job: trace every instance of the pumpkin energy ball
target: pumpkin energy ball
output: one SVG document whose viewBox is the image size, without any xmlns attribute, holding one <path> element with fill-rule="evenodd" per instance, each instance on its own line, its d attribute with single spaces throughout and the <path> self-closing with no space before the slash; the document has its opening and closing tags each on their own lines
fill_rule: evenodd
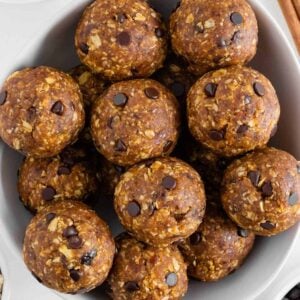
<svg viewBox="0 0 300 300">
<path fill-rule="evenodd" d="M 118 242 L 118 249 L 112 270 L 108 279 L 110 287 L 110 295 L 114 300 L 128 299 L 137 300 L 160 299 L 171 299 L 177 300 L 182 299 L 187 291 L 188 285 L 188 280 L 186 272 L 186 265 L 177 247 L 170 246 L 163 248 L 157 248 L 150 246 L 138 241 L 133 238 L 127 237 Z"/>
<path fill-rule="evenodd" d="M 151 160 L 131 168 L 123 175 L 115 190 L 115 198 L 114 203 L 115 209 L 124 227 L 138 239 L 152 245 L 167 245 L 189 236 L 195 231 L 201 222 L 204 214 L 206 202 L 203 184 L 201 179 L 197 172 L 187 164 L 177 158 L 161 158 L 151 161 Z"/>
<path fill-rule="evenodd" d="M 300 220 L 300 169 L 299 164 L 294 157 L 286 152 L 273 148 L 265 148 L 253 152 L 231 164 L 226 171 L 223 180 L 222 203 L 224 208 L 231 219 L 241 227 L 253 231 L 256 235 L 269 236 L 277 234 L 286 230 L 295 224 Z"/>
<path fill-rule="evenodd" d="M 188 265 L 188 274 L 193 277 L 202 281 L 216 281 L 221 279 L 240 267 L 252 248 L 255 239 L 255 235 L 247 230 L 240 228 L 231 221 L 222 210 L 211 206 L 208 206 L 204 219 L 195 233 L 179 245 L 179 247 Z"/>
<path fill-rule="evenodd" d="M 66 293 L 84 293 L 94 288 L 102 283 L 107 277 L 112 265 L 115 252 L 115 245 L 109 229 L 105 222 L 97 216 L 95 212 L 82 203 L 77 201 L 63 201 L 53 203 L 47 206 L 38 213 L 31 221 L 26 230 L 23 248 L 24 261 L 29 269 L 37 279 L 45 285 L 58 291 Z"/>
<path fill-rule="evenodd" d="M 28 209 L 34 212 L 38 210 L 43 206 L 51 202 L 69 199 L 81 200 L 85 200 L 97 191 L 97 179 L 91 163 L 88 159 L 84 150 L 73 147 L 69 147 L 57 156 L 50 158 L 39 158 L 27 157 L 23 162 L 19 170 L 18 187 L 21 200 Z"/>
<path fill-rule="evenodd" d="M 11 147 L 21 152 L 26 155 L 30 155 L 36 157 L 50 157 L 56 155 L 76 139 L 79 132 L 83 128 L 85 118 L 82 97 L 78 86 L 70 76 L 62 72 L 50 67 L 41 66 L 34 68 L 27 68 L 16 72 L 9 76 L 0 92 L 0 134 L 2 139 Z"/>
<path fill-rule="evenodd" d="M 168 155 L 174 148 L 178 138 L 180 121 L 178 103 L 174 95 L 158 82 L 150 79 L 139 79 L 116 83 L 109 87 L 103 95 L 98 99 L 93 108 L 91 122 L 91 131 L 94 142 L 100 153 L 107 159 L 117 165 L 126 166 L 132 165 L 146 159 L 161 156 Z"/>
<path fill-rule="evenodd" d="M 165 27 L 161 20 L 160 15 L 151 8 L 145 0 L 97 0 L 87 7 L 79 23 L 76 31 L 75 42 L 78 55 L 83 64 L 87 65 L 94 73 L 98 73 L 110 80 L 122 80 L 132 78 L 148 77 L 163 65 L 167 50 Z"/>
<path fill-rule="evenodd" d="M 180 2 L 182 3 L 170 17 L 170 27 L 172 46 L 175 53 L 184 57 L 190 65 L 189 70 L 197 75 L 202 75 L 210 70 L 238 64 L 244 64 L 250 61 L 256 53 L 258 38 L 258 30 L 256 17 L 250 5 L 244 0 L 188 0 Z"/>
<path fill-rule="evenodd" d="M 263 147 L 275 133 L 277 128 L 277 124 L 280 114 L 280 105 L 275 91 L 272 85 L 268 79 L 257 71 L 250 68 L 239 66 L 235 66 L 229 68 L 213 71 L 206 74 L 195 83 L 189 92 L 188 97 L 188 120 L 190 131 L 196 140 L 213 151 L 222 156 L 236 156 L 257 148 Z"/>
</svg>

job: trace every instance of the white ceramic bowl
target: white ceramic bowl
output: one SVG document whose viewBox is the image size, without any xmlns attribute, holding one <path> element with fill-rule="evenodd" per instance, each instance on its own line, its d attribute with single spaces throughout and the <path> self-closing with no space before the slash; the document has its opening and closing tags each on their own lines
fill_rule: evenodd
<svg viewBox="0 0 300 300">
<path fill-rule="evenodd" d="M 85 295 L 70 296 L 57 293 L 41 285 L 32 277 L 22 261 L 21 250 L 24 231 L 31 216 L 23 207 L 19 201 L 16 186 L 18 167 L 22 157 L 1 142 L 0 149 L 0 236 L 1 250 L 0 263 L 5 279 L 3 295 L 4 300 L 24 300 L 89 299 L 106 299 L 99 289 Z M 270 78 L 277 90 L 280 99 L 282 110 L 278 133 L 273 144 L 292 153 L 299 159 L 300 155 L 300 132 L 297 127 L 300 113 L 300 69 L 297 59 L 283 34 L 277 24 L 257 0 L 250 0 L 259 21 L 260 37 L 258 53 L 252 65 Z M 211 300 L 228 299 L 233 300 L 253 300 L 268 286 L 280 271 L 287 259 L 300 230 L 299 225 L 273 238 L 258 238 L 253 251 L 241 269 L 218 283 L 203 283 L 191 281 L 188 294 L 185 299 L 194 300 L 198 299 Z M 84 6 L 91 1 L 83 0 L 76 0 L 69 3 L 47 21 L 42 28 L 35 28 L 35 38 L 29 42 L 25 48 L 19 49 L 19 55 L 5 63 L 6 67 L 1 69 L 0 82 L 12 71 L 27 66 L 45 64 L 64 69 L 68 69 L 78 63 L 73 44 L 74 29 Z M 99 207 L 100 213 L 110 224 L 115 234 L 121 229 L 112 209 L 105 207 Z M 178 1 L 166 0 L 153 0 L 153 5 L 167 16 Z"/>
</svg>

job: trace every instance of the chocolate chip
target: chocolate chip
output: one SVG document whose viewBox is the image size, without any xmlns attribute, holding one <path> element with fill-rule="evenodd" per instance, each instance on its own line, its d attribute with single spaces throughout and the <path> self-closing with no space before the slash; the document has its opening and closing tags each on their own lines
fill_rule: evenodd
<svg viewBox="0 0 300 300">
<path fill-rule="evenodd" d="M 213 83 L 209 83 L 205 86 L 204 91 L 206 95 L 206 96 L 211 97 L 215 97 L 216 92 L 217 90 L 217 86 L 218 88 L 217 84 Z"/>
<path fill-rule="evenodd" d="M 68 238 L 68 248 L 71 249 L 77 249 L 81 248 L 82 244 L 82 240 L 79 236 L 75 235 Z"/>
<path fill-rule="evenodd" d="M 200 24 L 196 24 L 194 28 L 196 33 L 204 33 L 204 27 L 199 25 Z"/>
<path fill-rule="evenodd" d="M 265 92 L 264 86 L 260 83 L 259 82 L 255 82 L 253 85 L 254 92 L 259 96 L 261 97 L 264 96 Z"/>
<path fill-rule="evenodd" d="M 159 94 L 158 90 L 152 87 L 149 87 L 145 89 L 144 92 L 147 97 L 151 99 L 155 99 L 159 98 Z"/>
<path fill-rule="evenodd" d="M 128 213 L 131 217 L 135 217 L 139 215 L 140 215 L 141 209 L 139 203 L 136 202 L 136 201 L 132 201 L 128 203 L 127 208 Z"/>
<path fill-rule="evenodd" d="M 245 238 L 249 236 L 249 234 L 248 230 L 242 228 L 238 228 L 237 232 L 239 236 Z"/>
<path fill-rule="evenodd" d="M 114 105 L 123 107 L 124 106 L 125 106 L 128 100 L 128 98 L 126 94 L 122 93 L 119 93 L 114 96 L 113 101 Z"/>
<path fill-rule="evenodd" d="M 53 105 L 51 109 L 51 112 L 60 116 L 63 114 L 64 108 L 64 107 L 61 101 L 56 101 Z"/>
<path fill-rule="evenodd" d="M 253 185 L 253 186 L 257 187 L 260 179 L 260 172 L 256 171 L 249 171 L 247 175 Z"/>
<path fill-rule="evenodd" d="M 178 277 L 177 279 L 177 274 L 173 272 L 171 272 L 167 274 L 165 278 L 166 282 L 169 287 L 172 287 L 176 285 L 177 283 Z"/>
<path fill-rule="evenodd" d="M 251 96 L 247 95 L 246 95 L 244 99 L 244 103 L 247 105 L 251 103 L 252 101 L 252 100 Z"/>
<path fill-rule="evenodd" d="M 34 107 L 30 107 L 27 112 L 28 114 L 28 120 L 31 121 L 35 119 L 36 115 L 36 108 Z"/>
<path fill-rule="evenodd" d="M 94 250 L 92 250 L 81 257 L 81 264 L 87 265 L 89 266 L 91 265 L 93 260 L 96 256 L 97 255 L 97 251 L 93 249 Z"/>
<path fill-rule="evenodd" d="M 120 33 L 119 33 L 116 38 L 118 43 L 122 46 L 128 46 L 130 44 L 131 40 L 131 38 L 129 33 L 125 31 L 124 31 Z"/>
<path fill-rule="evenodd" d="M 49 201 L 53 200 L 55 195 L 56 195 L 56 192 L 54 188 L 50 186 L 48 186 L 42 190 L 42 197 L 45 201 Z"/>
<path fill-rule="evenodd" d="M 175 96 L 179 98 L 180 97 L 184 96 L 185 92 L 185 85 L 183 83 L 179 82 L 178 83 L 177 81 L 173 83 L 170 88 L 171 88 L 171 90 Z"/>
<path fill-rule="evenodd" d="M 70 269 L 69 272 L 70 276 L 72 279 L 72 280 L 76 282 L 79 281 L 81 276 L 80 277 L 80 273 L 79 271 L 74 269 Z"/>
<path fill-rule="evenodd" d="M 278 127 L 279 126 L 275 125 L 270 134 L 270 137 L 276 136 L 275 135 L 277 132 Z"/>
<path fill-rule="evenodd" d="M 166 153 L 168 153 L 172 147 L 173 145 L 173 141 L 168 140 L 165 144 L 163 148 L 163 152 Z"/>
<path fill-rule="evenodd" d="M 264 229 L 268 230 L 272 230 L 272 229 L 276 228 L 276 224 L 272 224 L 270 221 L 266 221 L 266 222 L 260 224 L 260 226 Z"/>
<path fill-rule="evenodd" d="M 236 41 L 240 40 L 241 36 L 241 32 L 240 31 L 236 31 L 236 33 L 235 31 L 231 39 L 232 42 L 238 42 Z"/>
<path fill-rule="evenodd" d="M 170 190 L 174 189 L 176 186 L 176 182 L 175 178 L 174 178 L 171 176 L 165 176 L 162 180 L 162 184 L 165 189 Z"/>
<path fill-rule="evenodd" d="M 127 147 L 125 143 L 124 144 L 123 140 L 120 139 L 116 141 L 115 146 L 115 150 L 119 152 L 125 152 L 127 151 Z"/>
<path fill-rule="evenodd" d="M 2 91 L 0 94 L 0 105 L 2 105 L 6 102 L 7 96 L 7 92 L 6 91 Z"/>
<path fill-rule="evenodd" d="M 201 241 L 202 240 L 202 236 L 200 232 L 196 232 L 189 237 L 189 242 L 190 240 L 191 245 L 198 245 Z"/>
<path fill-rule="evenodd" d="M 63 237 L 68 238 L 72 236 L 77 236 L 78 234 L 78 232 L 75 226 L 73 225 L 66 227 L 63 231 Z"/>
<path fill-rule="evenodd" d="M 46 216 L 46 222 L 49 223 L 56 217 L 56 214 L 54 213 L 48 213 Z"/>
<path fill-rule="evenodd" d="M 139 290 L 140 289 L 138 283 L 134 281 L 129 281 L 125 283 L 124 286 L 124 287 L 126 291 L 131 293 Z"/>
<path fill-rule="evenodd" d="M 60 166 L 57 171 L 57 174 L 60 175 L 69 175 L 71 173 L 71 169 L 69 167 L 65 166 Z"/>
<path fill-rule="evenodd" d="M 243 23 L 243 19 L 242 15 L 238 12 L 235 12 L 231 14 L 230 18 L 231 22 L 235 25 L 239 25 L 239 24 Z"/>
<path fill-rule="evenodd" d="M 292 206 L 298 203 L 298 195 L 295 191 L 293 194 L 292 192 L 289 196 L 288 202 L 290 206 Z"/>
<path fill-rule="evenodd" d="M 148 168 L 150 168 L 152 165 L 154 161 L 154 159 L 147 159 L 149 160 L 145 161 L 145 166 Z"/>
<path fill-rule="evenodd" d="M 243 124 L 239 126 L 237 130 L 238 135 L 239 134 L 242 134 L 246 132 L 247 130 L 248 132 L 249 126 L 247 124 Z"/>
<path fill-rule="evenodd" d="M 209 135 L 211 139 L 216 141 L 220 141 L 224 139 L 224 130 L 211 130 L 209 133 Z"/>
<path fill-rule="evenodd" d="M 156 37 L 160 38 L 164 37 L 165 33 L 163 29 L 159 28 L 157 28 L 156 27 L 155 32 Z"/>
<path fill-rule="evenodd" d="M 80 42 L 79 47 L 82 53 L 83 52 L 84 54 L 88 54 L 89 50 L 89 46 L 85 43 L 81 43 Z"/>
<path fill-rule="evenodd" d="M 272 196 L 273 193 L 273 189 L 272 184 L 270 181 L 265 181 L 267 182 L 264 182 L 261 188 L 262 194 L 264 197 L 268 197 Z"/>
<path fill-rule="evenodd" d="M 123 13 L 119 13 L 118 15 L 117 13 L 116 20 L 120 23 L 124 23 L 124 22 L 127 18 L 125 14 Z"/>
<path fill-rule="evenodd" d="M 222 37 L 218 39 L 217 42 L 217 46 L 220 48 L 224 48 L 228 46 L 229 44 L 227 40 L 223 37 Z"/>
<path fill-rule="evenodd" d="M 113 129 L 113 125 L 114 117 L 110 117 L 107 122 L 107 126 L 111 129 Z"/>
</svg>

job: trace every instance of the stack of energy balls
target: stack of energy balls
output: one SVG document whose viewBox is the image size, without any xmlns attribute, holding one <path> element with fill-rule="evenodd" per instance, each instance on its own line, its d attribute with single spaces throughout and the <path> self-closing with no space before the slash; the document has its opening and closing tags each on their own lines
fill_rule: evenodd
<svg viewBox="0 0 300 300">
<path fill-rule="evenodd" d="M 144 0 L 96 0 L 86 8 L 79 22 L 75 36 L 76 50 L 83 65 L 73 69 L 68 74 L 50 67 L 27 68 L 12 74 L 5 82 L 0 94 L 0 133 L 4 142 L 26 156 L 19 170 L 18 185 L 21 200 L 27 208 L 36 214 L 26 230 L 23 251 L 25 263 L 36 278 L 48 287 L 67 293 L 81 293 L 89 291 L 107 280 L 109 295 L 114 299 L 180 299 L 187 293 L 188 275 L 202 281 L 217 281 L 234 271 L 241 265 L 253 246 L 255 235 L 270 236 L 286 230 L 300 220 L 300 165 L 294 157 L 283 151 L 266 146 L 270 138 L 275 134 L 280 113 L 280 107 L 274 88 L 268 79 L 257 71 L 245 66 L 255 55 L 258 41 L 258 28 L 254 12 L 245 0 L 183 0 L 171 14 L 168 30 L 157 12 Z M 114 207 L 120 221 L 126 231 L 114 240 L 107 225 L 86 203 L 92 203 L 104 194 Z"/>
</svg>

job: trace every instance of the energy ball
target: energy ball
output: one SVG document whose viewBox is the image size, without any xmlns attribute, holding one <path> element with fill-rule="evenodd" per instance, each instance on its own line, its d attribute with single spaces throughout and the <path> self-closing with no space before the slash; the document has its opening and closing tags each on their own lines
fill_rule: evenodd
<svg viewBox="0 0 300 300">
<path fill-rule="evenodd" d="M 81 200 L 88 200 L 97 190 L 97 184 L 96 173 L 84 150 L 79 148 L 69 147 L 57 156 L 50 158 L 41 158 L 27 157 L 23 162 L 19 170 L 18 184 L 18 188 L 21 200 L 25 206 L 31 211 L 35 212 L 39 210 L 46 204 L 53 202 L 70 199 Z"/>
<path fill-rule="evenodd" d="M 187 0 L 181 2 L 181 4 L 174 13 L 170 16 L 170 27 L 172 47 L 175 53 L 184 57 L 190 65 L 189 70 L 197 75 L 202 75 L 210 70 L 238 64 L 247 64 L 256 54 L 258 38 L 258 29 L 256 17 L 250 5 L 244 0 Z"/>
<path fill-rule="evenodd" d="M 187 291 L 188 285 L 188 280 L 186 271 L 187 267 L 179 251 L 176 247 L 171 246 L 163 248 L 157 248 L 150 246 L 138 241 L 133 238 L 127 237 L 118 242 L 118 251 L 108 281 L 110 288 L 110 296 L 114 299 L 118 300 L 123 299 L 141 300 L 156 299 L 171 299 L 178 300 L 183 298 Z"/>
<path fill-rule="evenodd" d="M 204 214 L 206 202 L 203 183 L 197 172 L 191 167 L 179 159 L 168 157 L 145 162 L 129 169 L 122 177 L 116 188 L 115 193 L 114 205 L 118 216 L 123 226 L 139 240 L 155 246 L 164 246 L 188 237 L 197 229 L 201 222 Z"/>
<path fill-rule="evenodd" d="M 175 146 L 178 137 L 180 121 L 178 103 L 175 97 L 172 93 L 159 83 L 150 79 L 139 79 L 116 83 L 109 87 L 103 95 L 98 99 L 93 108 L 91 122 L 91 132 L 96 147 L 103 156 L 114 164 L 122 166 L 129 166 L 146 159 L 170 154 Z"/>
<path fill-rule="evenodd" d="M 283 151 L 273 148 L 266 148 L 256 151 L 232 163 L 228 168 L 225 173 L 223 181 L 222 202 L 224 208 L 231 219 L 241 227 L 253 231 L 256 235 L 269 236 L 277 234 L 286 230 L 295 224 L 300 220 L 300 166 L 294 157 Z"/>
<path fill-rule="evenodd" d="M 97 0 L 87 7 L 79 23 L 76 31 L 75 42 L 77 53 L 82 63 L 88 66 L 94 73 L 98 73 L 107 79 L 115 81 L 134 78 L 148 77 L 163 65 L 167 50 L 167 41 L 165 27 L 161 20 L 160 15 L 150 7 L 148 3 L 144 0 Z"/>
<path fill-rule="evenodd" d="M 95 74 L 92 73 L 90 69 L 83 65 L 79 65 L 71 69 L 69 73 L 72 77 L 78 84 L 80 88 L 83 98 L 86 110 L 89 111 L 91 107 L 98 97 L 103 93 L 107 86 L 107 82 L 104 81 L 99 75 Z"/>
<path fill-rule="evenodd" d="M 260 148 L 267 144 L 271 136 L 275 134 L 280 114 L 280 105 L 275 91 L 272 85 L 268 79 L 257 71 L 250 68 L 239 66 L 232 67 L 210 72 L 201 77 L 190 90 L 188 96 L 188 120 L 190 131 L 196 140 L 213 151 L 222 156 L 226 156 L 230 157 L 245 153 L 256 148 Z"/>
<path fill-rule="evenodd" d="M 101 284 L 107 277 L 112 265 L 115 252 L 115 245 L 109 229 L 105 222 L 97 216 L 95 212 L 91 210 L 85 205 L 77 201 L 64 201 L 62 202 L 55 202 L 41 210 L 31 221 L 26 230 L 23 248 L 23 255 L 26 265 L 33 274 L 40 282 L 49 287 L 61 292 L 74 294 L 87 292 L 92 289 Z"/>
<path fill-rule="evenodd" d="M 85 117 L 82 98 L 78 85 L 75 82 L 69 75 L 50 67 L 41 66 L 34 68 L 26 68 L 14 73 L 7 78 L 0 92 L 0 135 L 4 142 L 14 149 L 23 153 L 23 154 L 41 158 L 54 156 L 60 152 L 68 145 L 76 140 L 78 134 L 84 124 Z"/>
<path fill-rule="evenodd" d="M 222 210 L 210 206 L 207 210 L 203 221 L 195 233 L 179 245 L 179 247 L 188 265 L 188 274 L 197 279 L 203 281 L 218 281 L 240 267 L 252 248 L 255 239 L 255 235 L 247 230 L 240 228 L 231 221 Z"/>
</svg>

